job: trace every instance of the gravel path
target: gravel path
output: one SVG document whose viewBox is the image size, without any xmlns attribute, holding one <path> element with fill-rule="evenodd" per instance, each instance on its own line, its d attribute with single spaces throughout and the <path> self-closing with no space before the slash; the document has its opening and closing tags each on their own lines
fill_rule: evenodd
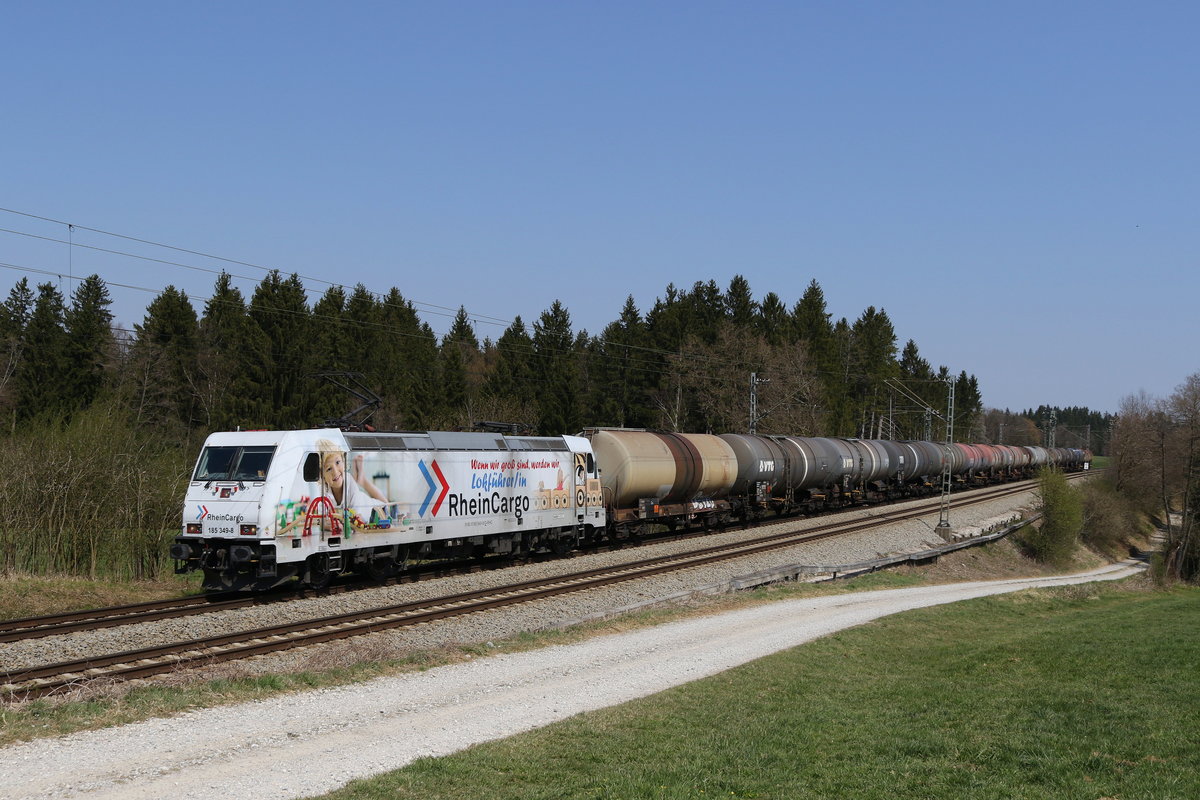
<svg viewBox="0 0 1200 800">
<path fill-rule="evenodd" d="M 208 800 L 213 797 L 297 798 L 327 792 L 353 779 L 401 767 L 421 756 L 448 754 L 477 743 L 542 726 L 578 713 L 624 702 L 707 676 L 830 633 L 900 611 L 1023 589 L 1122 578 L 1143 568 L 1127 562 L 1075 575 L 928 586 L 785 601 L 522 653 L 501 655 L 346 687 L 277 697 L 262 702 L 190 712 L 181 716 L 0 748 L 0 795 L 11 800 L 30 798 L 82 798 Z"/>
</svg>

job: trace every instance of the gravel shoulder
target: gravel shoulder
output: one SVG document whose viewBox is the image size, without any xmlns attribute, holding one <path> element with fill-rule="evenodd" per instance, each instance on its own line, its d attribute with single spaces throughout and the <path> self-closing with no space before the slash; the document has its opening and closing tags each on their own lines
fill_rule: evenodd
<svg viewBox="0 0 1200 800">
<path fill-rule="evenodd" d="M 0 751 L 0 795 L 9 798 L 205 798 L 244 794 L 249 786 L 258 798 L 298 798 L 331 791 L 352 779 L 398 768 L 419 757 L 443 754 L 550 723 L 578 713 L 624 702 L 707 676 L 830 633 L 901 611 L 1034 587 L 1118 579 L 1142 569 L 1140 564 L 1122 563 L 1074 575 L 968 582 L 782 601 L 539 650 L 495 656 L 340 688 L 277 697 L 261 702 L 196 711 L 175 717 L 12 746 Z"/>
</svg>

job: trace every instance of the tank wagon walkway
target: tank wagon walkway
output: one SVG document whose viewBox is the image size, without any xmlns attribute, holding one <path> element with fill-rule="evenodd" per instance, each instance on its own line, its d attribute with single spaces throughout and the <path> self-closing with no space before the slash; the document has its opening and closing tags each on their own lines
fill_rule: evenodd
<svg viewBox="0 0 1200 800">
<path fill-rule="evenodd" d="M 444 755 L 480 742 L 515 734 L 583 712 L 624 702 L 701 678 L 819 637 L 901 611 L 1024 589 L 1123 578 L 1144 567 L 1127 561 L 1077 575 L 950 584 L 786 601 L 516 654 L 501 655 L 352 686 L 286 696 L 255 703 L 191 712 L 182 716 L 0 748 L 0 796 L 7 798 L 170 798 L 181 800 L 243 795 L 249 789 L 256 798 L 298 798 L 328 792 L 352 779 L 398 768 L 421 756 Z"/>
</svg>

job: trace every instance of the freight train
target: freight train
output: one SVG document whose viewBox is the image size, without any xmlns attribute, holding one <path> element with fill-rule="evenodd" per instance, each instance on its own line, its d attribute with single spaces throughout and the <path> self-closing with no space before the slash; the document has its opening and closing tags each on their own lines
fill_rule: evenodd
<svg viewBox="0 0 1200 800">
<path fill-rule="evenodd" d="M 598 541 L 643 535 L 656 526 L 717 528 L 729 523 L 938 492 L 945 470 L 959 486 L 1028 477 L 1044 465 L 1071 471 L 1088 468 L 1090 452 L 1074 449 L 816 437 L 693 434 L 605 428 L 588 429 L 576 436 L 532 437 L 476 432 L 350 432 L 332 428 L 309 430 L 220 432 L 207 438 L 187 489 L 181 533 L 169 549 L 180 574 L 202 569 L 206 591 L 263 590 L 290 583 L 322 587 L 338 573 L 361 573 L 381 578 L 404 570 L 414 562 L 499 554 L 559 552 Z"/>
</svg>

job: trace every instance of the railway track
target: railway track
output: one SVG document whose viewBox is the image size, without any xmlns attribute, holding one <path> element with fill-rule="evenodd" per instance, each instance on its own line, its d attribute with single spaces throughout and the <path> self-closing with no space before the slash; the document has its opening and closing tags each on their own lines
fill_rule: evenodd
<svg viewBox="0 0 1200 800">
<path fill-rule="evenodd" d="M 139 623 L 235 609 L 340 593 L 364 588 L 363 583 L 334 584 L 319 591 L 310 589 L 290 590 L 248 596 L 244 594 L 195 596 L 7 620 L 0 620 L 0 644 Z M 499 567 L 509 565 L 494 558 L 454 565 L 436 564 L 423 565 L 403 575 L 367 584 L 368 588 Z M 677 532 L 618 542 L 611 545 L 589 548 L 586 553 L 601 552 L 637 545 L 679 541 L 706 536 L 709 531 L 698 530 Z M 972 492 L 989 492 L 1003 487 L 986 487 Z M 1005 487 L 1025 486 L 1033 481 L 1021 481 Z M 760 520 L 758 524 L 775 520 Z"/>
<path fill-rule="evenodd" d="M 867 530 L 882 525 L 927 515 L 940 506 L 937 500 L 904 510 L 885 511 L 865 519 L 829 522 L 806 530 L 781 531 L 735 543 L 709 546 L 685 553 L 639 560 L 615 566 L 586 570 L 559 576 L 316 619 L 195 640 L 6 672 L 0 690 L 11 697 L 36 697 L 59 693 L 84 683 L 125 680 L 148 677 L 181 669 L 254 656 L 474 613 L 696 567 L 830 537 Z M 986 489 L 955 498 L 953 507 L 973 505 L 1029 490 L 1031 481 Z M 197 613 L 190 607 L 178 613 Z"/>
<path fill-rule="evenodd" d="M 422 566 L 409 573 L 383 581 L 334 584 L 324 589 L 289 589 L 252 595 L 241 593 L 217 594 L 185 597 L 31 617 L 0 620 L 0 644 L 98 629 L 276 603 L 289 602 L 299 599 L 333 595 L 365 588 L 369 588 L 502 567 L 500 563 L 485 565 L 475 560 L 460 566 L 440 564 Z"/>
</svg>

